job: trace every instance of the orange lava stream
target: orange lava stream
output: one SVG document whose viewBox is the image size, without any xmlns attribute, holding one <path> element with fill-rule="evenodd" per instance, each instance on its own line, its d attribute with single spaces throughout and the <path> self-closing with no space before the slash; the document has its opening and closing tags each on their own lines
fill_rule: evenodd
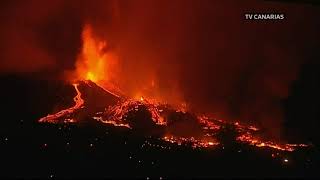
<svg viewBox="0 0 320 180">
<path fill-rule="evenodd" d="M 106 111 L 103 117 L 107 117 L 107 119 L 103 118 L 99 120 L 104 123 L 111 124 L 118 126 L 124 126 L 130 128 L 131 128 L 126 121 L 126 114 L 130 111 L 132 110 L 137 111 L 139 105 L 145 105 L 150 113 L 151 113 L 152 120 L 158 125 L 166 125 L 166 121 L 164 119 L 160 114 L 160 111 L 157 104 L 154 104 L 144 99 L 140 99 L 139 101 L 132 99 L 128 99 L 120 102 L 114 106 L 110 106 Z"/>
<path fill-rule="evenodd" d="M 284 144 L 273 142 L 274 141 L 263 140 L 258 137 L 253 135 L 252 132 L 258 132 L 259 130 L 260 129 L 254 126 L 247 126 L 243 125 L 238 122 L 236 122 L 232 124 L 237 130 L 240 135 L 235 139 L 239 142 L 245 143 L 259 148 L 268 148 L 275 149 L 281 151 L 286 151 L 291 152 L 295 150 L 296 148 L 301 147 L 307 147 L 310 145 L 302 144 Z M 203 129 L 206 131 L 216 132 L 222 127 L 214 122 L 216 121 L 222 124 L 226 124 L 228 123 L 224 121 L 219 119 L 220 120 L 215 120 L 203 115 L 202 116 L 198 116 L 199 122 L 203 125 Z M 209 137 L 212 133 L 208 133 Z"/>
<path fill-rule="evenodd" d="M 292 144 L 294 145 L 288 144 L 277 144 L 273 142 L 269 141 L 263 141 L 251 136 L 252 135 L 246 134 L 243 135 L 238 137 L 237 140 L 242 141 L 240 142 L 245 142 L 251 145 L 258 147 L 268 147 L 270 148 L 279 150 L 283 151 L 287 151 L 291 152 L 295 150 L 294 146 L 295 147 L 299 146 L 300 145 Z"/>
<path fill-rule="evenodd" d="M 101 117 L 97 116 L 92 118 L 103 123 L 112 125 L 118 127 L 123 127 L 127 128 L 132 129 L 130 125 L 126 123 L 120 123 L 119 121 L 113 120 L 113 118 L 108 119 L 106 120 Z"/>
<path fill-rule="evenodd" d="M 81 97 L 81 93 L 78 88 L 78 84 L 73 84 L 74 87 L 77 93 L 77 94 L 73 99 L 75 103 L 75 105 L 74 106 L 67 109 L 62 110 L 54 114 L 50 114 L 45 117 L 42 118 L 38 121 L 41 122 L 46 122 L 53 123 L 57 123 L 59 119 L 64 117 L 72 115 L 75 111 L 79 109 L 84 107 L 84 101 Z M 63 121 L 65 122 L 69 122 L 71 123 L 76 121 L 73 119 L 67 118 Z"/>
<path fill-rule="evenodd" d="M 308 145 L 304 144 L 280 144 L 270 141 L 264 141 L 259 139 L 255 137 L 254 137 L 248 133 L 243 135 L 242 135 L 237 138 L 238 141 L 244 142 L 257 147 L 268 147 L 274 149 L 276 149 L 282 151 L 287 151 L 291 152 L 295 150 L 298 147 L 308 147 Z"/>
</svg>

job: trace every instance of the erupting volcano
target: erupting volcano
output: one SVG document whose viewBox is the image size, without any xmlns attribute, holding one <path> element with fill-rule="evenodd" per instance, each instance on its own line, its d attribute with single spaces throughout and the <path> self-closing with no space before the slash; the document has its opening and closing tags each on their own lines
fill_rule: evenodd
<svg viewBox="0 0 320 180">
<path fill-rule="evenodd" d="M 185 106 L 175 106 L 159 100 L 155 98 L 147 98 L 143 95 L 139 97 L 132 97 L 125 95 L 116 82 L 119 77 L 115 72 L 118 59 L 114 52 L 109 50 L 107 42 L 100 40 L 94 36 L 90 25 L 86 25 L 82 34 L 83 45 L 82 50 L 78 58 L 76 71 L 69 75 L 69 81 L 73 82 L 73 86 L 77 95 L 73 98 L 74 102 L 74 106 L 49 115 L 40 119 L 39 122 L 44 123 L 77 123 L 82 121 L 77 114 L 82 111 L 93 120 L 99 121 L 102 125 L 107 124 L 130 129 L 146 136 L 152 136 L 157 137 L 162 140 L 180 145 L 187 144 L 194 148 L 202 148 L 213 147 L 223 143 L 219 141 L 219 136 L 226 127 L 231 127 L 236 135 L 232 140 L 260 148 L 269 148 L 282 151 L 293 151 L 297 148 L 308 147 L 304 144 L 286 144 L 274 142 L 260 137 L 259 128 L 251 125 L 242 125 L 238 122 L 229 122 L 203 114 L 191 112 Z M 106 100 L 98 108 L 90 106 L 101 103 L 93 99 L 98 91 L 106 96 L 111 97 L 112 100 Z M 94 93 L 82 92 L 90 90 Z"/>
<path fill-rule="evenodd" d="M 228 1 L 194 0 L 151 1 L 147 0 L 51 0 L 7 1 L 0 1 L 0 12 L 3 21 L 0 31 L 0 78 L 1 86 L 0 91 L 1 112 L 0 143 L 1 177 L 36 178 L 90 178 L 133 177 L 145 179 L 165 179 L 169 177 L 310 177 L 319 176 L 320 158 L 320 136 L 318 132 L 320 113 L 320 70 L 319 56 L 320 6 L 310 0 L 297 3 L 274 0 L 232 0 Z"/>
</svg>

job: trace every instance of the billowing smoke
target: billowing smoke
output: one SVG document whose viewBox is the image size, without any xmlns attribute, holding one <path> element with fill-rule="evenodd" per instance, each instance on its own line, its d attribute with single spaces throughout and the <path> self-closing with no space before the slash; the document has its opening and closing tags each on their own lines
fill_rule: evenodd
<svg viewBox="0 0 320 180">
<path fill-rule="evenodd" d="M 223 118 L 240 120 L 258 124 L 271 130 L 273 135 L 279 135 L 283 115 L 281 101 L 288 96 L 290 85 L 296 78 L 300 65 L 305 62 L 311 49 L 316 49 L 315 43 L 319 40 L 317 19 L 319 15 L 319 8 L 305 5 L 275 3 L 262 1 L 226 1 L 196 0 L 154 1 L 147 0 L 109 1 L 64 1 L 54 0 L 49 3 L 38 0 L 27 2 L 8 2 L 2 7 L 3 27 L 1 31 L 2 60 L 0 64 L 1 71 L 16 71 L 20 72 L 41 71 L 48 68 L 61 72 L 65 70 L 74 68 L 76 57 L 81 47 L 80 39 L 82 27 L 86 24 L 90 24 L 97 35 L 110 43 L 109 50 L 117 53 L 121 62 L 121 74 L 118 82 L 132 94 L 146 87 L 151 86 L 170 102 L 177 99 L 186 101 L 191 109 L 198 111 L 211 112 Z M 282 13 L 286 16 L 284 20 L 276 21 L 249 21 L 244 19 L 244 14 L 255 12 Z"/>
</svg>

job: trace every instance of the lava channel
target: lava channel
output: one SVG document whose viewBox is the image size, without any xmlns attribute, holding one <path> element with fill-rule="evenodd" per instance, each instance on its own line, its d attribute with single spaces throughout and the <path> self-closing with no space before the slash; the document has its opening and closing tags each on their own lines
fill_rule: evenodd
<svg viewBox="0 0 320 180">
<path fill-rule="evenodd" d="M 67 109 L 62 110 L 54 114 L 48 114 L 47 116 L 40 119 L 39 122 L 57 123 L 60 118 L 67 117 L 71 116 L 75 111 L 84 107 L 84 101 L 81 96 L 81 92 L 79 91 L 78 86 L 80 84 L 73 84 L 74 87 L 77 93 L 77 94 L 73 99 L 75 104 L 74 106 Z M 75 122 L 75 120 L 71 118 L 65 118 L 64 122 L 68 122 L 70 123 Z"/>
</svg>

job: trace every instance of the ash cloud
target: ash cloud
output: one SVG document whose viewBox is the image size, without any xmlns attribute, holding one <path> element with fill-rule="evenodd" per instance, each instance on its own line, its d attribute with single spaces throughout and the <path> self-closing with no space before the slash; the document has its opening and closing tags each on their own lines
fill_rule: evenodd
<svg viewBox="0 0 320 180">
<path fill-rule="evenodd" d="M 33 72 L 48 69 L 59 72 L 74 68 L 76 57 L 81 47 L 81 31 L 84 24 L 90 23 L 98 35 L 108 41 L 112 50 L 116 51 L 120 57 L 122 69 L 119 82 L 126 89 L 137 91 L 148 84 L 152 80 L 156 81 L 157 91 L 161 92 L 167 99 L 174 99 L 178 96 L 188 102 L 191 108 L 197 111 L 211 112 L 226 119 L 234 119 L 256 123 L 267 128 L 274 135 L 279 135 L 281 129 L 282 113 L 281 100 L 288 96 L 291 83 L 295 80 L 301 64 L 305 62 L 310 53 L 315 53 L 317 48 L 319 25 L 317 23 L 319 8 L 300 4 L 290 4 L 259 1 L 223 1 L 199 0 L 151 1 L 147 0 L 107 1 L 67 1 L 58 0 L 46 1 L 34 0 L 27 2 L 3 2 L 2 11 L 1 48 L 5 50 L 1 54 L 0 70 L 4 72 Z M 284 20 L 259 22 L 245 20 L 244 13 L 283 13 L 287 16 Z"/>
</svg>

